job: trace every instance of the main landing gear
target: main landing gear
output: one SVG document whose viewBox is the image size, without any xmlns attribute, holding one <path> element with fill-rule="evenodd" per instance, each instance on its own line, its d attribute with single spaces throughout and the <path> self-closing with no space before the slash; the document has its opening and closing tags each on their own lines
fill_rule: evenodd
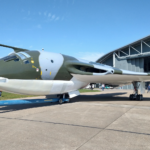
<svg viewBox="0 0 150 150">
<path fill-rule="evenodd" d="M 68 102 L 69 104 L 70 101 L 68 93 L 64 94 L 60 94 L 56 96 L 60 99 L 58 101 L 59 103 L 60 104 L 61 104 L 65 102 Z"/>
<path fill-rule="evenodd" d="M 138 91 L 140 84 L 139 82 L 133 82 L 132 85 L 133 83 L 134 90 L 134 94 L 131 94 L 129 97 L 130 100 L 139 100 L 139 101 L 143 100 L 143 95 L 142 94 L 138 94 Z"/>
</svg>

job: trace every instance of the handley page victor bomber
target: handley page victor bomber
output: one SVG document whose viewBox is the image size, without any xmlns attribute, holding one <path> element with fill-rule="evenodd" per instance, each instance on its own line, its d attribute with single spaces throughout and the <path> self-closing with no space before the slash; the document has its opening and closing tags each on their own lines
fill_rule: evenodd
<svg viewBox="0 0 150 150">
<path fill-rule="evenodd" d="M 139 95 L 138 92 L 139 82 L 148 81 L 150 80 L 150 74 L 146 73 L 142 73 L 129 71 L 116 68 L 98 63 L 93 62 L 89 61 L 80 60 L 70 56 L 63 55 L 63 54 L 47 52 L 43 51 L 31 51 L 24 49 L 0 44 L 0 46 L 6 47 L 14 49 L 14 53 L 12 53 L 5 57 L 0 59 L 0 90 L 15 93 L 23 94 L 44 95 L 57 95 L 64 98 L 67 97 L 71 98 L 79 95 L 78 89 L 80 89 L 84 87 L 90 83 L 102 83 L 107 84 L 113 86 L 121 86 L 127 84 L 133 84 L 135 93 L 131 94 L 129 98 L 134 99 L 141 100 L 143 95 Z"/>
</svg>

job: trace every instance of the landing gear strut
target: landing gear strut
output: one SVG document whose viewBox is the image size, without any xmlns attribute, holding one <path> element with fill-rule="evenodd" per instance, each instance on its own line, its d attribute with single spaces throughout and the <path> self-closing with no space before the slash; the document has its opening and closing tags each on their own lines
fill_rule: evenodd
<svg viewBox="0 0 150 150">
<path fill-rule="evenodd" d="M 64 94 L 61 94 L 57 95 L 59 98 L 59 102 L 58 100 L 59 104 L 65 103 L 63 102 L 68 102 L 69 104 L 70 101 L 68 93 Z"/>
<path fill-rule="evenodd" d="M 133 82 L 132 85 L 133 83 L 134 90 L 134 94 L 131 94 L 129 97 L 130 100 L 141 100 L 139 101 L 143 100 L 143 95 L 142 94 L 138 94 L 138 90 L 140 85 L 139 82 Z"/>
</svg>

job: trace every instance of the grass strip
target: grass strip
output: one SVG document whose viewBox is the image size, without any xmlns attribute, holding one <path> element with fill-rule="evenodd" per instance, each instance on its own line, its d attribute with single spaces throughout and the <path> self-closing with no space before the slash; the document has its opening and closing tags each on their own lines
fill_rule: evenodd
<svg viewBox="0 0 150 150">
<path fill-rule="evenodd" d="M 23 95 L 10 93 L 6 92 L 2 92 L 2 94 L 0 98 L 0 100 L 14 99 L 22 98 L 31 97 L 35 97 L 35 95 Z M 84 89 L 80 89 L 79 91 L 80 93 L 93 92 L 101 92 L 98 90 Z"/>
<path fill-rule="evenodd" d="M 31 97 L 35 97 L 35 95 L 23 95 L 10 93 L 6 92 L 2 92 L 2 94 L 0 98 L 0 100 L 14 99 L 22 98 Z"/>
<path fill-rule="evenodd" d="M 79 91 L 80 93 L 93 92 L 101 92 L 99 90 L 95 90 L 87 89 L 80 89 Z"/>
</svg>

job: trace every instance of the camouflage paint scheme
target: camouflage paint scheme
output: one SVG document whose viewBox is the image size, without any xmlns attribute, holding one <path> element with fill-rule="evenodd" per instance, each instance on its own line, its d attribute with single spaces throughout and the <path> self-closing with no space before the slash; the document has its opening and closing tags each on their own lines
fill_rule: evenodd
<svg viewBox="0 0 150 150">
<path fill-rule="evenodd" d="M 70 93 L 75 91 L 85 86 L 90 83 L 101 83 L 108 84 L 113 86 L 117 86 L 121 85 L 130 84 L 135 81 L 139 82 L 148 81 L 150 80 L 149 74 L 147 73 L 134 72 L 113 67 L 89 61 L 79 60 L 73 57 L 56 53 L 47 52 L 43 51 L 31 51 L 24 49 L 14 47 L 0 44 L 0 46 L 6 47 L 14 49 L 14 53 L 11 54 L 5 57 L 0 59 L 0 90 L 16 93 L 25 94 L 45 95 L 48 94 L 57 94 Z"/>
<path fill-rule="evenodd" d="M 5 61 L 2 59 L 0 59 L 0 65 L 1 63 L 0 72 L 0 76 L 3 77 L 11 79 L 41 79 L 40 71 L 41 71 L 38 59 L 40 54 L 38 51 L 30 51 L 26 52 L 28 54 L 32 57 L 28 58 L 25 58 L 27 59 L 23 60 L 18 56 L 16 55 L 19 60 L 19 61 L 12 60 L 10 61 Z M 27 60 L 30 62 L 27 64 L 25 64 L 24 61 Z M 39 70 L 37 73 L 36 69 L 39 68 Z"/>
<path fill-rule="evenodd" d="M 0 59 L 0 63 L 2 67 L 0 69 L 0 76 L 3 77 L 11 79 L 34 79 L 53 80 L 71 80 L 72 76 L 73 77 L 70 73 L 78 73 L 82 74 L 84 73 L 72 66 L 77 65 L 83 65 L 89 67 L 95 67 L 92 65 L 79 62 L 76 58 L 60 54 L 54 53 L 47 52 L 41 51 L 26 51 L 24 52 L 30 55 L 30 57 L 23 60 L 16 53 L 16 57 L 20 60 L 18 61 L 17 61 L 14 59 L 13 59 L 9 61 L 4 61 L 2 57 L 2 59 Z M 40 59 L 39 59 L 43 53 L 45 53 L 47 54 Z M 23 63 L 27 60 L 30 62 L 27 64 Z M 92 73 L 91 73 L 85 73 L 83 74 L 92 75 Z M 60 55 L 62 56 L 63 61 L 60 60 Z M 52 77 L 53 72 L 55 72 L 55 76 Z M 48 71 L 48 75 L 46 77 L 46 75 Z M 38 69 L 38 71 L 35 70 Z M 51 68 L 50 66 L 51 64 Z M 45 73 L 45 77 L 44 75 Z"/>
</svg>

